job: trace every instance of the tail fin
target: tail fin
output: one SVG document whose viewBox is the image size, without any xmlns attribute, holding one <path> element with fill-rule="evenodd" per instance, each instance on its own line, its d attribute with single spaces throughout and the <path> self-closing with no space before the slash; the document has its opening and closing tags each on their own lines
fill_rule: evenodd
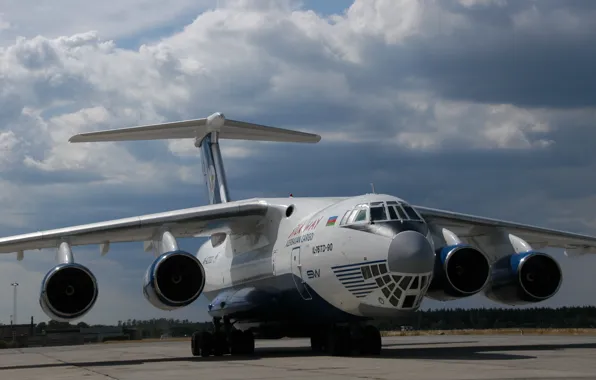
<svg viewBox="0 0 596 380">
<path fill-rule="evenodd" d="M 233 120 L 227 120 L 223 114 L 218 112 L 213 114 L 206 118 L 150 125 L 93 132 L 74 135 L 68 140 L 72 143 L 91 142 L 129 141 L 195 138 L 195 146 L 201 148 L 203 172 L 208 191 L 210 204 L 230 202 L 229 192 L 219 145 L 219 139 L 226 139 L 307 143 L 317 143 L 321 139 L 320 135 Z"/>
</svg>

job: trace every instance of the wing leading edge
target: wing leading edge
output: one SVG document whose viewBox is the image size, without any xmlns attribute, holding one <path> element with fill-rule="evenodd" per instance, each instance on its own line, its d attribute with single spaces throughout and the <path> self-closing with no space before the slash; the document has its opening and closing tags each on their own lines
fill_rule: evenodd
<svg viewBox="0 0 596 380">
<path fill-rule="evenodd" d="M 266 202 L 253 199 L 252 200 L 240 201 L 190 208 L 94 223 L 0 238 L 0 253 L 9 253 L 48 248 L 57 248 L 62 241 L 67 241 L 71 246 L 112 243 L 117 242 L 150 241 L 163 229 L 167 229 L 175 237 L 191 237 L 208 236 L 217 232 L 224 232 L 236 234 L 248 234 L 254 231 L 260 220 L 267 213 L 268 207 Z"/>
<path fill-rule="evenodd" d="M 487 228 L 501 228 L 524 239 L 530 244 L 539 247 L 564 248 L 567 256 L 572 256 L 581 255 L 589 253 L 596 253 L 596 237 L 592 236 L 523 224 L 502 220 L 483 217 L 449 211 L 424 207 L 420 206 L 415 206 L 416 210 L 422 215 L 427 222 L 441 227 L 458 230 L 458 235 L 464 238 L 473 238 L 480 235 Z"/>
</svg>

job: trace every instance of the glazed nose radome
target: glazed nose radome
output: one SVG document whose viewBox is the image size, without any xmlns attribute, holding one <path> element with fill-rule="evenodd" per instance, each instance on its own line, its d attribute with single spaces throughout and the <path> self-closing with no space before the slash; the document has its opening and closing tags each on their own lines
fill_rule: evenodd
<svg viewBox="0 0 596 380">
<path fill-rule="evenodd" d="M 402 231 L 394 237 L 390 245 L 388 255 L 388 264 L 390 272 L 413 273 L 427 273 L 432 271 L 434 267 L 435 255 L 429 241 L 421 233 L 414 231 Z"/>
</svg>

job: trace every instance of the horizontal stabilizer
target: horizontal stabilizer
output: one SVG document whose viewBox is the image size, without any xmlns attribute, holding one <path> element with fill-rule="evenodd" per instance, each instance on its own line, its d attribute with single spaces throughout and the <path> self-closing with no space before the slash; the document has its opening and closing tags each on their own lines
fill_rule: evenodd
<svg viewBox="0 0 596 380">
<path fill-rule="evenodd" d="M 215 113 L 207 118 L 125 128 L 78 134 L 68 140 L 73 143 L 84 142 L 131 141 L 193 138 L 199 141 L 210 132 L 218 132 L 218 137 L 225 139 L 307 143 L 320 142 L 321 136 L 314 134 L 233 120 L 227 120 L 222 113 Z"/>
</svg>

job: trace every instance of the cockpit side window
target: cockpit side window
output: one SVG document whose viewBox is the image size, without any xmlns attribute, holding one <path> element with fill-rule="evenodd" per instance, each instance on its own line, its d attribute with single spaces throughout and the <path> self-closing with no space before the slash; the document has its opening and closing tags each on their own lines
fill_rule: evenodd
<svg viewBox="0 0 596 380">
<path fill-rule="evenodd" d="M 347 211 L 346 211 L 342 218 L 340 222 L 340 225 L 342 225 L 346 224 L 347 221 L 349 216 L 352 211 L 353 210 L 349 210 Z"/>
<path fill-rule="evenodd" d="M 357 214 L 354 220 L 354 222 L 359 222 L 366 221 L 367 219 L 367 210 L 363 208 L 359 209 Z"/>
<path fill-rule="evenodd" d="M 361 209 L 361 205 L 357 205 L 352 211 L 348 219 L 347 223 L 354 223 L 357 216 L 362 208 Z"/>
</svg>

